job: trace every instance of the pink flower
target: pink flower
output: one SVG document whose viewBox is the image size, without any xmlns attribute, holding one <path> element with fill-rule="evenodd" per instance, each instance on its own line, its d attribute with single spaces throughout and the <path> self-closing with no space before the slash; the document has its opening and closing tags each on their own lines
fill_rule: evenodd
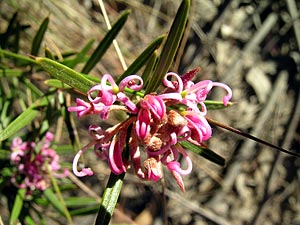
<svg viewBox="0 0 300 225">
<path fill-rule="evenodd" d="M 84 168 L 80 171 L 77 170 L 78 159 L 89 147 L 94 146 L 94 151 L 97 157 L 107 161 L 111 171 L 115 174 L 125 173 L 131 164 L 138 177 L 145 180 L 158 181 L 162 176 L 162 166 L 166 166 L 171 172 L 182 191 L 184 191 L 184 185 L 182 177 L 191 173 L 192 169 L 192 162 L 186 151 L 180 144 L 183 141 L 188 141 L 196 145 L 200 145 L 212 136 L 212 130 L 205 117 L 207 113 L 205 102 L 210 91 L 215 87 L 221 87 L 227 92 L 223 98 L 223 102 L 226 107 L 232 96 L 232 91 L 227 85 L 209 80 L 197 82 L 193 82 L 192 79 L 199 70 L 199 67 L 181 76 L 172 72 L 167 73 L 162 82 L 166 89 L 159 94 L 152 94 L 142 95 L 143 82 L 142 78 L 136 75 L 131 75 L 125 78 L 117 85 L 114 81 L 111 75 L 106 74 L 101 78 L 101 83 L 91 88 L 88 92 L 89 104 L 81 100 L 76 100 L 78 106 L 74 107 L 69 107 L 69 111 L 77 112 L 79 117 L 88 114 L 99 114 L 102 119 L 107 119 L 111 110 L 121 110 L 128 113 L 128 118 L 120 123 L 103 131 L 100 126 L 90 126 L 89 132 L 93 140 L 75 155 L 73 163 L 73 170 L 76 175 L 81 176 L 92 175 L 93 173 L 90 168 Z M 186 169 L 179 160 L 181 154 L 186 162 Z M 140 98 L 132 99 L 137 91 Z"/>
<path fill-rule="evenodd" d="M 21 138 L 17 137 L 13 140 L 11 147 L 12 152 L 11 155 L 11 162 L 16 165 L 16 170 L 14 175 L 11 179 L 12 183 L 21 188 L 27 188 L 29 192 L 36 189 L 41 190 L 45 190 L 50 184 L 50 179 L 47 167 L 47 163 L 54 176 L 59 178 L 64 177 L 68 174 L 68 170 L 66 168 L 63 173 L 58 173 L 61 168 L 59 161 L 59 157 L 55 151 L 50 148 L 53 137 L 53 133 L 47 132 L 43 141 L 40 143 L 35 144 L 34 142 L 22 142 Z M 38 145 L 41 148 L 36 149 Z"/>
</svg>

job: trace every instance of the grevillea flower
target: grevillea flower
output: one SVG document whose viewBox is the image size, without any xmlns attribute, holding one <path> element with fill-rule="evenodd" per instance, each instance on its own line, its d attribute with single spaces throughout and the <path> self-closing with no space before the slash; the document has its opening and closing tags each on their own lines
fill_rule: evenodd
<svg viewBox="0 0 300 225">
<path fill-rule="evenodd" d="M 77 165 L 80 155 L 93 145 L 97 157 L 107 161 L 112 173 L 119 174 L 126 172 L 131 166 L 139 178 L 146 180 L 158 181 L 162 176 L 162 167 L 165 166 L 172 174 L 182 191 L 184 191 L 184 184 L 181 176 L 190 174 L 192 170 L 192 162 L 185 149 L 179 144 L 183 141 L 187 141 L 199 146 L 212 136 L 212 130 L 205 117 L 207 112 L 205 101 L 210 91 L 215 87 L 223 88 L 227 93 L 223 98 L 223 102 L 226 107 L 232 96 L 232 91 L 226 84 L 206 80 L 194 83 L 192 79 L 199 70 L 195 69 L 181 76 L 172 72 L 166 74 L 162 82 L 166 89 L 161 94 L 148 94 L 140 98 L 131 99 L 136 96 L 131 94 L 134 91 L 140 91 L 143 87 L 143 81 L 139 76 L 135 75 L 128 76 L 117 85 L 109 74 L 104 75 L 100 84 L 94 86 L 87 93 L 89 102 L 77 99 L 77 106 L 73 107 L 69 107 L 69 111 L 77 112 L 79 117 L 88 114 L 99 114 L 102 119 L 107 119 L 111 110 L 115 109 L 122 110 L 129 113 L 129 117 L 118 124 L 103 131 L 100 126 L 92 125 L 89 129 L 89 133 L 92 139 L 83 149 L 78 152 L 73 162 L 73 171 L 78 176 L 93 175 L 91 168 L 84 168 L 79 172 L 77 169 Z M 180 158 L 184 159 L 186 163 L 182 167 Z"/>
<path fill-rule="evenodd" d="M 50 184 L 50 176 L 48 171 L 47 166 L 48 165 L 54 176 L 58 178 L 64 177 L 68 175 L 68 170 L 66 169 L 60 174 L 61 166 L 59 161 L 59 157 L 55 151 L 56 150 L 51 149 L 50 146 L 53 139 L 53 133 L 47 132 L 43 141 L 39 143 L 29 142 L 23 142 L 21 138 L 19 137 L 14 138 L 12 142 L 11 149 L 12 152 L 10 157 L 11 163 L 16 166 L 16 170 L 11 180 L 13 184 L 20 188 L 27 188 L 27 194 L 36 189 L 41 190 L 45 190 Z"/>
</svg>

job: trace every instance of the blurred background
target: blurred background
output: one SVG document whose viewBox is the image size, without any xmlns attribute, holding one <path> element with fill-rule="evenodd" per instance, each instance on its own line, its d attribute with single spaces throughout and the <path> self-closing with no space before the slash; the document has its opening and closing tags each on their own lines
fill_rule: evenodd
<svg viewBox="0 0 300 225">
<path fill-rule="evenodd" d="M 208 79 L 226 83 L 232 88 L 234 105 L 227 109 L 208 112 L 208 116 L 223 123 L 250 133 L 255 136 L 292 151 L 299 152 L 300 140 L 300 84 L 300 20 L 299 16 L 300 2 L 293 0 L 263 0 L 259 1 L 243 0 L 191 0 L 191 11 L 185 34 L 171 71 L 182 74 L 196 67 L 202 68 L 195 79 L 200 80 Z M 191 224 L 195 225 L 218 224 L 223 225 L 258 224 L 300 224 L 300 218 L 299 159 L 258 144 L 217 127 L 213 127 L 213 136 L 207 143 L 209 148 L 226 158 L 226 167 L 220 167 L 190 152 L 194 166 L 192 174 L 184 177 L 186 192 L 182 194 L 173 178 L 166 175 L 163 182 L 155 183 L 141 181 L 132 174 L 127 174 L 116 212 L 112 224 L 126 224 L 155 225 L 164 224 L 166 215 L 169 224 Z M 108 30 L 105 23 L 97 0 L 40 0 L 35 1 L 0 0 L 0 33 L 4 32 L 14 13 L 18 12 L 18 20 L 29 28 L 20 33 L 21 41 L 17 47 L 24 55 L 30 52 L 30 43 L 34 34 L 45 17 L 49 16 L 50 22 L 43 45 L 55 52 L 67 52 L 78 51 L 91 39 L 96 39 L 95 46 Z M 181 1 L 128 0 L 110 1 L 104 2 L 111 24 L 115 21 L 123 10 L 130 9 L 131 13 L 125 27 L 116 38 L 128 66 L 153 39 L 168 31 Z M 95 172 L 95 176 L 81 179 L 92 191 L 101 196 L 109 174 L 109 170 L 105 162 L 95 159 L 93 152 L 87 154 L 86 162 Z M 97 77 L 107 73 L 116 77 L 124 71 L 114 48 L 111 46 L 91 74 Z M 77 123 L 82 144 L 88 141 L 87 133 L 88 121 L 79 119 Z M 88 215 L 74 218 L 75 224 L 92 224 L 96 215 Z M 0 213 L 3 219 L 8 215 L 4 200 L 0 198 Z M 208 98 L 219 100 L 222 93 L 217 91 Z M 84 191 L 78 189 L 78 193 L 70 193 L 76 195 L 86 195 Z M 43 79 L 41 73 L 32 79 Z M 115 122 L 116 118 L 111 118 L 110 122 Z M 64 160 L 72 160 L 69 155 Z"/>
</svg>

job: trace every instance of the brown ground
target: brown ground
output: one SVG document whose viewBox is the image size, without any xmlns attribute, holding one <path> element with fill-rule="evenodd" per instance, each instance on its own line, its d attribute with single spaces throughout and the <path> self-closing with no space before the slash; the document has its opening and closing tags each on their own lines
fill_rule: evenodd
<svg viewBox="0 0 300 225">
<path fill-rule="evenodd" d="M 221 111 L 209 111 L 209 117 L 243 130 L 279 146 L 299 152 L 300 140 L 299 132 L 300 106 L 299 84 L 300 78 L 300 26 L 299 14 L 300 4 L 289 9 L 288 4 L 296 3 L 292 0 L 280 1 L 265 0 L 259 1 L 237 0 L 192 0 L 191 20 L 188 26 L 187 37 L 178 56 L 173 70 L 182 73 L 198 66 L 202 69 L 197 78 L 225 82 L 233 89 L 235 106 Z M 115 219 L 116 223 L 127 221 L 122 212 L 133 219 L 138 224 L 164 224 L 164 213 L 169 217 L 169 224 L 230 224 L 234 225 L 247 224 L 300 224 L 299 159 L 290 156 L 260 145 L 218 128 L 214 128 L 214 134 L 208 143 L 209 147 L 225 157 L 227 162 L 226 167 L 221 168 L 196 155 L 192 155 L 194 166 L 192 174 L 185 177 L 186 192 L 182 194 L 173 180 L 165 176 L 165 197 L 163 197 L 161 183 L 155 184 L 140 181 L 129 173 L 126 177 L 118 212 Z M 97 0 L 70 1 L 66 0 L 30 1 L 7 0 L 0 2 L 1 32 L 5 24 L 18 7 L 23 23 L 31 25 L 33 29 L 28 29 L 21 45 L 24 52 L 29 52 L 28 42 L 44 17 L 50 15 L 50 23 L 45 44 L 53 50 L 56 45 L 61 51 L 78 50 L 91 38 L 101 39 L 107 30 Z M 170 26 L 180 1 L 136 1 L 132 0 L 124 1 L 106 1 L 105 5 L 111 22 L 115 21 L 121 10 L 129 8 L 133 11 L 117 40 L 128 65 L 155 37 L 166 32 Z M 93 72 L 96 77 L 106 72 L 116 76 L 124 71 L 112 46 Z M 105 184 L 108 172 L 104 162 L 95 161 L 92 156 L 88 165 L 94 165 L 94 169 L 98 175 L 90 180 L 91 190 L 100 194 Z M 90 224 L 95 216 L 75 219 L 79 224 Z M 211 98 L 219 99 L 217 94 Z M 85 134 L 83 127 L 80 133 Z M 296 36 L 298 31 L 298 43 Z"/>
</svg>

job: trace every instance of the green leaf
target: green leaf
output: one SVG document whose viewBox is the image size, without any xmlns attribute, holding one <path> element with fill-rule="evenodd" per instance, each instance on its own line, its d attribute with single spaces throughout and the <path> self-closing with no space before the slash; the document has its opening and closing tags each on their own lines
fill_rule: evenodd
<svg viewBox="0 0 300 225">
<path fill-rule="evenodd" d="M 161 83 L 165 75 L 168 71 L 172 63 L 178 48 L 185 29 L 185 26 L 187 21 L 190 5 L 190 0 L 183 0 L 178 10 L 172 25 L 165 44 L 163 48 L 156 67 L 153 74 L 152 78 L 149 83 L 149 85 L 146 90 L 146 94 L 153 92 L 155 92 Z"/>
<path fill-rule="evenodd" d="M 225 166 L 225 159 L 221 156 L 211 150 L 207 148 L 196 145 L 188 141 L 183 141 L 179 143 L 181 144 L 180 145 L 187 150 L 189 150 L 205 158 L 214 163 L 221 166 Z"/>
<path fill-rule="evenodd" d="M 21 212 L 23 206 L 23 202 L 25 197 L 26 191 L 26 189 L 19 189 L 14 202 L 13 208 L 11 214 L 10 220 L 10 224 L 13 225 L 17 224 L 18 219 Z"/>
<path fill-rule="evenodd" d="M 136 59 L 127 69 L 118 79 L 116 83 L 120 83 L 122 79 L 124 79 L 126 76 L 137 73 L 140 68 L 147 62 L 155 50 L 160 46 L 162 42 L 165 37 L 165 35 L 162 35 L 156 39 L 139 55 Z"/>
<path fill-rule="evenodd" d="M 81 74 L 75 71 L 64 65 L 50 59 L 41 57 L 36 57 L 36 62 L 46 71 L 52 76 L 57 79 L 70 86 L 82 93 L 86 94 L 90 88 L 95 84 L 91 81 Z"/>
<path fill-rule="evenodd" d="M 91 71 L 93 67 L 97 64 L 106 51 L 112 43 L 115 38 L 124 25 L 127 19 L 130 12 L 129 10 L 126 10 L 120 17 L 117 21 L 107 33 L 96 49 L 93 53 L 88 61 L 83 68 L 81 72 L 87 74 Z"/>
<path fill-rule="evenodd" d="M 95 198 L 89 197 L 67 197 L 69 198 L 65 198 L 64 200 L 67 207 L 79 207 L 91 205 L 97 205 L 99 208 L 99 203 Z"/>
<path fill-rule="evenodd" d="M 68 89 L 72 88 L 68 85 L 57 79 L 49 79 L 44 82 L 44 83 L 48 86 L 61 89 Z"/>
<path fill-rule="evenodd" d="M 18 69 L 0 69 L 0 77 L 19 77 L 23 75 L 23 71 Z"/>
<path fill-rule="evenodd" d="M 142 75 L 142 77 L 144 84 L 144 88 L 147 89 L 147 87 L 152 71 L 153 73 L 153 68 L 154 68 L 157 62 L 157 51 L 154 51 L 150 57 L 148 61 L 145 69 Z"/>
<path fill-rule="evenodd" d="M 8 43 L 9 38 L 14 32 L 15 34 L 15 29 L 16 25 L 18 22 L 17 20 L 18 12 L 15 12 L 11 19 L 9 21 L 6 31 L 4 33 L 0 34 L 0 44 L 1 48 L 6 48 Z"/>
<path fill-rule="evenodd" d="M 51 204 L 61 215 L 65 216 L 65 211 L 64 207 L 61 202 L 57 197 L 52 190 L 52 189 L 49 188 L 47 189 L 43 192 L 44 195 Z"/>
<path fill-rule="evenodd" d="M 8 56 L 19 60 L 30 64 L 36 64 L 36 61 L 33 59 L 20 54 L 14 53 L 0 48 L 0 55 L 2 54 Z"/>
<path fill-rule="evenodd" d="M 93 214 L 97 213 L 97 212 L 99 209 L 99 203 L 98 205 L 90 206 L 88 206 L 81 208 L 73 210 L 70 211 L 70 215 L 73 216 L 84 215 Z"/>
<path fill-rule="evenodd" d="M 69 60 L 64 63 L 62 63 L 70 68 L 73 68 L 78 64 L 82 62 L 85 62 L 83 61 L 86 55 L 91 48 L 95 40 L 93 39 L 91 39 L 77 55 L 76 53 L 76 57 L 74 59 L 70 60 Z"/>
<path fill-rule="evenodd" d="M 16 133 L 21 129 L 30 123 L 36 116 L 39 111 L 39 107 L 45 106 L 49 103 L 48 102 L 46 97 L 43 98 L 38 100 L 34 103 L 22 113 L 5 128 L 0 134 L 0 141 L 2 141 L 10 137 Z"/>
<path fill-rule="evenodd" d="M 36 223 L 30 215 L 26 215 L 25 217 L 25 221 L 27 225 L 35 225 Z"/>
<path fill-rule="evenodd" d="M 223 102 L 222 101 L 206 100 L 204 102 L 206 106 L 207 110 L 217 110 L 226 108 L 233 105 L 233 103 L 231 102 L 227 102 L 229 103 L 225 106 Z"/>
<path fill-rule="evenodd" d="M 49 21 L 49 19 L 50 18 L 46 17 L 40 26 L 32 42 L 31 53 L 31 55 L 37 55 L 44 37 L 44 35 L 47 29 Z"/>
<path fill-rule="evenodd" d="M 100 207 L 97 217 L 95 225 L 108 225 L 111 218 L 117 202 L 118 198 L 120 194 L 123 183 L 123 178 L 124 180 L 125 173 L 118 175 L 111 173 L 106 188 L 102 197 L 102 201 Z"/>
</svg>

